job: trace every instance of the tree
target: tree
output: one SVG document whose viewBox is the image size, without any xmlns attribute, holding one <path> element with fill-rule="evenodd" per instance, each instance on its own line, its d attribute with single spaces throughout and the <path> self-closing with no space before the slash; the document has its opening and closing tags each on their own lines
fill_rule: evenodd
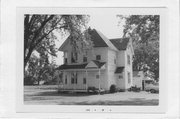
<svg viewBox="0 0 180 119">
<path fill-rule="evenodd" d="M 49 62 L 49 58 L 47 53 L 45 54 L 43 53 L 38 56 L 40 57 L 37 57 L 37 56 L 33 54 L 30 59 L 28 64 L 28 68 L 25 71 L 25 85 L 28 84 L 26 85 L 38 84 L 39 86 L 40 82 L 40 81 L 51 82 L 54 80 L 54 74 L 56 66 L 55 64 Z"/>
<path fill-rule="evenodd" d="M 71 37 L 71 43 L 75 45 L 74 46 L 78 43 L 76 42 L 80 42 L 84 41 L 85 39 L 81 40 L 83 39 L 78 37 L 84 36 L 82 34 L 83 29 L 86 29 L 86 24 L 88 21 L 88 16 L 86 15 L 50 15 L 26 14 L 24 17 L 24 67 L 26 67 L 28 63 L 33 52 L 34 51 L 39 51 L 40 48 L 41 50 L 41 52 L 47 52 L 52 55 L 55 56 L 56 56 L 57 49 L 55 47 L 55 42 L 56 36 L 54 33 L 54 31 L 61 33 L 69 33 Z"/>
<path fill-rule="evenodd" d="M 24 85 L 30 85 L 34 84 L 37 79 L 38 73 L 37 69 L 38 71 L 38 66 L 39 60 L 38 62 L 38 57 L 34 55 L 32 55 L 29 61 L 28 66 L 27 68 L 26 66 L 26 70 L 24 72 Z"/>
<path fill-rule="evenodd" d="M 159 15 L 132 15 L 128 16 L 116 15 L 122 19 L 125 19 L 124 32 L 123 30 L 124 34 L 124 37 L 132 37 L 134 41 L 135 40 L 139 40 L 139 42 L 146 43 L 150 42 L 148 41 L 159 40 L 159 22 L 160 18 Z"/>
<path fill-rule="evenodd" d="M 125 19 L 124 32 L 124 36 L 122 37 L 131 37 L 133 41 L 133 45 L 135 54 L 133 64 L 133 70 L 142 70 L 146 73 L 148 71 L 152 72 L 153 73 L 152 77 L 157 80 L 159 79 L 159 19 L 159 15 L 134 15 L 126 16 L 118 15 L 119 18 L 124 19 Z"/>
</svg>

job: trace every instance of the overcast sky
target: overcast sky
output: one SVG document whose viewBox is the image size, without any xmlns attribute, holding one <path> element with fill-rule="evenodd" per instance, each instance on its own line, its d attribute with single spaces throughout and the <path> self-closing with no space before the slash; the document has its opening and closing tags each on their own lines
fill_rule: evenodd
<svg viewBox="0 0 180 119">
<path fill-rule="evenodd" d="M 111 38 L 118 38 L 122 37 L 123 33 L 123 24 L 125 23 L 120 23 L 122 24 L 118 25 L 118 19 L 115 14 L 110 14 L 112 15 L 108 14 L 108 15 L 104 13 L 105 14 L 90 14 L 90 20 L 88 25 L 93 29 L 93 28 L 98 30 L 103 33 L 106 37 L 110 39 Z M 58 57 L 56 58 L 55 59 L 55 60 L 57 64 L 57 65 L 61 65 L 63 62 L 63 53 L 59 51 L 58 53 Z M 63 43 L 65 39 L 62 39 L 64 40 L 60 40 L 57 44 L 56 42 L 57 46 L 58 47 Z M 59 37 L 60 39 L 60 36 Z"/>
</svg>

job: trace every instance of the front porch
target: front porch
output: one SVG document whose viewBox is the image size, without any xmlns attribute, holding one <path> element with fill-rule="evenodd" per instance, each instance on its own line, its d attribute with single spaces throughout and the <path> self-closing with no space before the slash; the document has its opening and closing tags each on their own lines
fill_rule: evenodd
<svg viewBox="0 0 180 119">
<path fill-rule="evenodd" d="M 105 77 L 105 70 L 96 69 L 92 69 L 90 70 L 81 71 L 79 70 L 75 70 L 63 71 L 63 76 L 62 80 L 58 83 L 58 88 L 65 91 L 70 90 L 70 91 L 72 90 L 80 92 L 87 92 L 88 88 L 91 87 L 95 87 L 95 88 L 100 90 L 105 88 L 105 84 L 104 83 L 106 82 Z"/>
<path fill-rule="evenodd" d="M 95 88 L 99 91 L 101 91 L 103 89 L 107 88 L 106 85 L 106 77 L 107 79 L 106 73 L 106 69 L 104 65 L 106 63 L 101 63 L 101 65 L 99 66 L 96 64 L 92 62 L 91 62 L 87 64 L 88 65 L 81 64 L 81 66 L 83 65 L 84 67 L 85 68 L 81 67 L 80 69 L 80 65 L 76 66 L 75 65 L 71 65 L 63 66 L 63 69 L 59 70 L 63 73 L 62 78 L 63 79 L 59 80 L 58 87 L 58 89 L 62 91 L 77 92 L 87 92 L 90 87 L 94 87 Z"/>
</svg>

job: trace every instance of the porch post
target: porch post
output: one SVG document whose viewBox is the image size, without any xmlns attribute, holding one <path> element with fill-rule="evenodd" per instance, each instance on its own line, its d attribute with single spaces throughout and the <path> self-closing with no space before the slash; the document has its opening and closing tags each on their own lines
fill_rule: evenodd
<svg viewBox="0 0 180 119">
<path fill-rule="evenodd" d="M 99 72 L 99 90 L 100 92 L 100 87 L 101 89 L 100 84 L 100 68 L 98 74 Z"/>
<path fill-rule="evenodd" d="M 63 90 L 65 90 L 65 86 L 64 86 L 65 85 L 65 77 L 64 77 L 65 75 L 64 75 L 64 71 L 62 71 L 62 84 L 63 84 Z M 66 75 L 67 75 L 67 71 L 66 71 Z M 67 85 L 67 84 L 66 84 Z M 67 87 L 67 86 L 66 87 Z"/>
<path fill-rule="evenodd" d="M 76 87 L 76 78 L 75 80 L 76 76 L 75 74 L 77 73 L 74 71 L 73 70 L 73 74 L 74 78 L 73 76 L 74 80 L 73 87 L 74 91 L 76 88 L 75 85 Z"/>
<path fill-rule="evenodd" d="M 87 89 L 87 75 L 88 77 L 87 69 L 86 71 L 86 91 Z"/>
<path fill-rule="evenodd" d="M 63 74 L 62 75 L 59 79 L 59 83 L 58 81 L 59 85 L 59 88 L 62 88 L 64 91 L 64 84 L 65 80 L 64 75 L 65 77 L 64 72 L 64 71 L 59 72 Z M 60 84 L 61 82 L 63 87 L 60 87 Z M 59 74 L 59 73 L 58 72 L 58 74 Z M 60 80 L 60 78 L 61 78 L 61 79 Z"/>
<path fill-rule="evenodd" d="M 61 72 L 58 71 L 58 90 L 60 87 L 60 76 L 59 76 Z M 63 76 L 62 79 L 63 81 Z"/>
</svg>

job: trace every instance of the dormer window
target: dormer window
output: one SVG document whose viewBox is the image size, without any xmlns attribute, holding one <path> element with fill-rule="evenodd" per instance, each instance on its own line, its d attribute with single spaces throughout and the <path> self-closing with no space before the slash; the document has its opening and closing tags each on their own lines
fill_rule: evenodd
<svg viewBox="0 0 180 119">
<path fill-rule="evenodd" d="M 96 55 L 96 60 L 101 60 L 101 55 Z"/>
</svg>

